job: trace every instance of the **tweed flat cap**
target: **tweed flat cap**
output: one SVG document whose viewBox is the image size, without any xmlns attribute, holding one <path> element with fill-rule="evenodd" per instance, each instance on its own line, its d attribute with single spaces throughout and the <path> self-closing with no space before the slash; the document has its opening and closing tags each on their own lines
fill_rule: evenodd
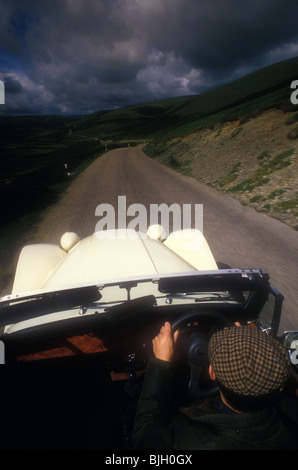
<svg viewBox="0 0 298 470">
<path fill-rule="evenodd" d="M 209 343 L 209 357 L 216 379 L 223 385 L 230 390 L 244 396 L 258 396 L 268 394 L 272 392 L 277 391 L 284 385 L 288 378 L 290 373 L 290 360 L 287 352 L 283 346 L 276 340 L 254 326 L 243 326 L 226 328 L 213 334 Z"/>
</svg>

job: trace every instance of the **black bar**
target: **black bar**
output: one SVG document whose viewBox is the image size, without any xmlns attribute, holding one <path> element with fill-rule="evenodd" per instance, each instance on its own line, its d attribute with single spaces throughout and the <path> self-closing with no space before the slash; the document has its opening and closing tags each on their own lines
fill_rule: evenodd
<svg viewBox="0 0 298 470">
<path fill-rule="evenodd" d="M 228 291 L 240 291 L 251 290 L 258 291 L 264 289 L 264 286 L 267 286 L 269 277 L 266 273 L 261 271 L 257 272 L 249 272 L 245 271 L 241 272 L 219 272 L 218 273 L 206 274 L 201 274 L 175 278 L 161 278 L 158 283 L 158 288 L 161 293 L 178 293 L 201 292 Z"/>
<path fill-rule="evenodd" d="M 9 299 L 1 302 L 0 307 L 0 325 L 2 326 L 8 323 L 13 323 L 64 310 L 92 303 L 99 300 L 102 297 L 96 286 L 87 286 L 85 287 L 75 288 L 34 295 L 18 298 Z"/>
</svg>

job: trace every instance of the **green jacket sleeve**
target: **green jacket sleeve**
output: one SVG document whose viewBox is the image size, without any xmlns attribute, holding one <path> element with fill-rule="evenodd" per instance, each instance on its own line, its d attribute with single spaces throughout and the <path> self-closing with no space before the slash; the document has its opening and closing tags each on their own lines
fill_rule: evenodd
<svg viewBox="0 0 298 470">
<path fill-rule="evenodd" d="M 135 419 L 133 435 L 133 444 L 136 449 L 167 449 L 169 445 L 169 434 L 167 430 L 167 426 L 172 417 L 172 400 L 174 388 L 175 374 L 173 369 L 170 363 L 153 358 L 150 358 L 147 364 Z"/>
</svg>

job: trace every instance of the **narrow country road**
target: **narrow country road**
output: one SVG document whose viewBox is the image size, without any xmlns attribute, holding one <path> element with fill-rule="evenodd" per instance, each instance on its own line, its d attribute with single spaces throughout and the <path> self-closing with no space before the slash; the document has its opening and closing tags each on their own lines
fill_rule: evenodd
<svg viewBox="0 0 298 470">
<path fill-rule="evenodd" d="M 99 218 L 95 216 L 95 209 L 100 204 L 111 204 L 116 210 L 118 203 L 118 196 L 126 196 L 127 207 L 134 203 L 144 204 L 149 214 L 149 204 L 203 204 L 203 231 L 216 260 L 225 263 L 234 268 L 261 268 L 267 271 L 273 284 L 285 297 L 283 318 L 280 327 L 280 331 L 286 329 L 298 329 L 298 318 L 296 304 L 298 249 L 298 233 L 284 224 L 241 204 L 232 198 L 209 187 L 199 183 L 192 178 L 184 176 L 147 157 L 142 151 L 141 147 L 135 148 L 124 148 L 108 152 L 91 164 L 86 171 L 76 178 L 66 191 L 59 203 L 49 208 L 45 213 L 38 229 L 32 237 L 32 242 L 42 242 L 59 243 L 60 236 L 66 231 L 76 231 L 82 238 L 94 232 Z"/>
</svg>

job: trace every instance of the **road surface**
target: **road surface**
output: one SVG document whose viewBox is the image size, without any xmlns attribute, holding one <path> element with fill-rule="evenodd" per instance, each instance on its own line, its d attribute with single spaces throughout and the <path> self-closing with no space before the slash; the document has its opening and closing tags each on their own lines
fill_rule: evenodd
<svg viewBox="0 0 298 470">
<path fill-rule="evenodd" d="M 298 321 L 296 295 L 297 288 L 298 246 L 298 232 L 280 222 L 241 204 L 232 198 L 196 181 L 192 178 L 180 174 L 147 157 L 142 151 L 141 147 L 119 149 L 108 152 L 91 164 L 86 171 L 76 178 L 58 203 L 47 210 L 37 231 L 31 241 L 58 243 L 61 236 L 65 231 L 73 231 L 84 237 L 93 233 L 100 218 L 95 215 L 96 206 L 103 204 L 109 204 L 118 209 L 118 196 L 125 196 L 127 207 L 135 203 L 143 204 L 150 214 L 150 204 L 192 204 L 203 204 L 203 231 L 216 260 L 235 268 L 260 268 L 267 271 L 273 284 L 285 297 L 283 318 L 280 327 L 280 331 L 286 329 L 298 329 Z"/>
</svg>

